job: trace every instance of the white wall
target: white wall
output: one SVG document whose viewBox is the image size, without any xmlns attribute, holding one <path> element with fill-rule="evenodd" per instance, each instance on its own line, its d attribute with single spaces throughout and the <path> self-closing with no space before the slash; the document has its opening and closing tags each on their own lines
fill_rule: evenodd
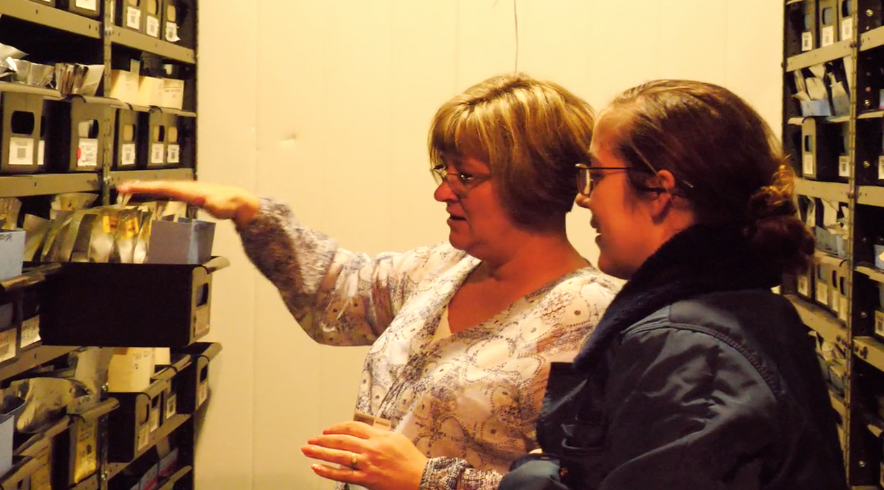
<svg viewBox="0 0 884 490">
<path fill-rule="evenodd" d="M 400 250 L 445 239 L 444 207 L 433 201 L 425 147 L 427 126 L 438 106 L 459 91 L 491 75 L 515 69 L 514 0 L 213 0 L 200 2 L 200 180 L 244 186 L 260 194 L 285 198 L 303 220 L 339 239 L 344 247 L 370 252 Z M 215 252 L 230 257 L 234 265 L 216 275 L 211 339 L 223 342 L 224 350 L 212 365 L 212 399 L 198 449 L 197 480 L 200 489 L 324 489 L 330 486 L 313 475 L 298 448 L 329 424 L 350 418 L 365 349 L 318 347 L 300 330 L 273 289 L 247 262 L 231 225 L 220 226 Z M 763 0 L 518 0 L 519 71 L 558 81 L 600 108 L 619 91 L 651 78 L 695 78 L 723 84 L 750 100 L 776 129 L 780 123 L 782 2 Z M 578 209 L 568 218 L 571 237 L 591 260 L 597 256 L 585 211 Z"/>
</svg>

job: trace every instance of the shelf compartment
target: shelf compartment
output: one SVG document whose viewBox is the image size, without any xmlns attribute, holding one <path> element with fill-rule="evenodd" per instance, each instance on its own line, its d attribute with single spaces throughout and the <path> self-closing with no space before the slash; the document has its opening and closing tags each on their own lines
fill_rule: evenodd
<svg viewBox="0 0 884 490">
<path fill-rule="evenodd" d="M 790 72 L 837 59 L 850 55 L 852 50 L 851 46 L 852 40 L 843 40 L 828 46 L 790 57 L 786 60 L 786 71 Z"/>
<path fill-rule="evenodd" d="M 798 194 L 830 201 L 848 202 L 849 188 L 848 184 L 836 182 L 821 182 L 804 179 L 795 179 L 795 192 Z"/>
<path fill-rule="evenodd" d="M 162 57 L 169 60 L 190 64 L 195 64 L 196 60 L 195 51 L 178 45 L 157 39 L 147 35 L 123 28 L 117 27 L 111 27 L 111 39 L 113 44 L 143 51 Z"/>
<path fill-rule="evenodd" d="M 818 333 L 827 341 L 846 346 L 847 330 L 831 313 L 818 306 L 810 304 L 804 300 L 794 295 L 785 295 L 792 302 L 799 314 L 803 322 L 810 328 Z"/>
<path fill-rule="evenodd" d="M 884 343 L 872 337 L 860 336 L 853 339 L 854 346 L 853 350 L 856 355 L 865 362 L 883 372 L 884 372 Z"/>
<path fill-rule="evenodd" d="M 153 443 L 136 454 L 135 458 L 129 462 L 111 463 L 107 465 L 107 479 L 110 480 L 128 467 L 133 462 L 153 447 L 154 447 L 156 442 L 164 440 L 171 434 L 191 419 L 191 415 L 179 414 L 160 426 Z"/>
<path fill-rule="evenodd" d="M 183 352 L 191 357 L 191 363 L 175 377 L 181 377 L 177 384 L 176 390 L 177 404 L 177 412 L 187 414 L 197 412 L 209 398 L 209 364 L 222 350 L 221 344 L 198 342 Z"/>
<path fill-rule="evenodd" d="M 4 176 L 0 176 L 0 197 L 24 197 L 56 194 L 70 192 L 98 192 L 101 188 L 101 181 L 98 173 L 90 172 L 91 173 L 67 174 L 47 174 Z"/>
<path fill-rule="evenodd" d="M 163 419 L 163 408 L 162 404 L 164 392 L 170 390 L 170 380 L 155 380 L 145 390 L 137 392 L 114 392 L 108 394 L 120 402 L 120 408 L 112 413 L 109 420 L 109 430 L 113 437 L 109 439 L 108 454 L 109 460 L 113 462 L 122 462 L 131 461 L 157 443 Z"/>
<path fill-rule="evenodd" d="M 94 39 L 100 39 L 102 29 L 99 21 L 91 19 L 59 9 L 39 4 L 31 0 L 0 0 L 0 14 L 32 23 L 50 27 L 59 30 Z"/>
</svg>

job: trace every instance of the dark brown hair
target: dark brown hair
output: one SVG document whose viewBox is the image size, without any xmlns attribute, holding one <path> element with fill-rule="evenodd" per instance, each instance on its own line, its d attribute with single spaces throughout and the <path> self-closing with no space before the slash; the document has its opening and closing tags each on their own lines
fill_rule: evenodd
<svg viewBox="0 0 884 490">
<path fill-rule="evenodd" d="M 813 237 L 797 217 L 793 193 L 795 176 L 782 151 L 781 146 L 764 120 L 748 103 L 727 89 L 710 83 L 676 80 L 660 80 L 647 83 L 626 91 L 615 99 L 610 109 L 626 118 L 614 147 L 619 156 L 631 166 L 670 171 L 676 179 L 675 193 L 688 200 L 698 223 L 739 223 L 754 248 L 783 272 L 803 271 L 810 262 L 814 247 Z M 629 172 L 630 183 L 637 190 L 647 189 L 647 173 Z"/>
<path fill-rule="evenodd" d="M 575 164 L 587 161 L 594 120 L 593 110 L 587 103 L 558 84 L 534 79 L 524 74 L 508 74 L 493 77 L 469 88 L 440 107 L 430 127 L 428 142 L 431 167 L 470 156 L 488 164 L 500 196 L 512 219 L 529 229 L 544 229 L 552 223 L 561 223 L 564 216 L 572 207 L 576 195 Z"/>
</svg>

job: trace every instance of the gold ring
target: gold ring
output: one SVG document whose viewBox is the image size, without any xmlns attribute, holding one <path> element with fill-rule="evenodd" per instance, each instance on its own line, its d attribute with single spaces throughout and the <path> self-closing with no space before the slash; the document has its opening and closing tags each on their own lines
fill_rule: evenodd
<svg viewBox="0 0 884 490">
<path fill-rule="evenodd" d="M 359 469 L 358 468 L 357 461 L 357 456 L 355 453 L 351 452 L 350 466 L 354 471 Z"/>
</svg>

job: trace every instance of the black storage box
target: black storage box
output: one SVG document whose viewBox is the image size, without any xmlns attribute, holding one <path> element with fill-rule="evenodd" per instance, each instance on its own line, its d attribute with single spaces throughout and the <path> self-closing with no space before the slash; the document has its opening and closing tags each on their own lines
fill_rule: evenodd
<svg viewBox="0 0 884 490">
<path fill-rule="evenodd" d="M 207 400 L 209 396 L 209 362 L 221 352 L 221 343 L 208 343 L 198 342 L 182 352 L 191 356 L 191 364 L 178 374 L 181 378 L 178 385 L 177 398 L 177 409 L 180 414 L 194 414 Z"/>
<path fill-rule="evenodd" d="M 98 477 L 97 473 L 100 467 L 102 451 L 107 451 L 103 445 L 105 438 L 98 435 L 107 430 L 108 418 L 109 414 L 119 406 L 118 400 L 112 398 L 108 398 L 92 408 L 77 412 L 69 410 L 68 414 L 71 420 L 70 428 L 57 436 L 53 457 L 54 461 L 63 466 L 55 485 L 58 488 L 69 488 L 89 479 Z"/>
<path fill-rule="evenodd" d="M 0 126 L 0 174 L 34 173 L 39 171 L 40 138 L 44 101 L 48 98 L 57 100 L 61 97 L 56 91 L 41 89 L 18 84 L 0 82 L 0 114 L 2 114 L 2 126 Z"/>
<path fill-rule="evenodd" d="M 45 345 L 84 345 L 110 347 L 186 347 L 209 331 L 212 273 L 229 265 L 229 261 L 222 257 L 216 257 L 202 265 L 65 263 L 59 272 L 47 276 L 43 294 L 52 301 L 43 301 L 40 334 Z"/>
<path fill-rule="evenodd" d="M 143 8 L 142 4 L 146 0 L 114 0 L 114 24 L 134 31 L 144 33 L 145 29 L 145 18 L 143 14 Z"/>
<path fill-rule="evenodd" d="M 57 0 L 57 4 L 58 8 L 64 9 L 76 14 L 92 18 L 100 18 L 102 10 L 101 5 L 104 0 Z"/>
<path fill-rule="evenodd" d="M 153 381 L 144 392 L 124 393 L 117 392 L 109 394 L 120 402 L 120 408 L 112 413 L 109 420 L 109 430 L 112 435 L 109 439 L 108 457 L 111 462 L 127 462 L 131 461 L 144 451 L 156 443 L 156 436 L 163 420 L 162 394 L 170 389 L 170 380 L 161 379 Z"/>
<path fill-rule="evenodd" d="M 113 163 L 113 168 L 117 170 L 128 170 L 145 168 L 147 159 L 139 139 L 142 135 L 140 125 L 145 118 L 143 116 L 144 112 L 137 109 L 119 108 L 117 114 L 115 128 L 115 141 Z"/>
<path fill-rule="evenodd" d="M 144 23 L 144 31 L 147 35 L 158 39 L 162 39 L 162 33 L 163 29 L 162 20 L 162 0 L 141 0 L 142 16 Z"/>
<path fill-rule="evenodd" d="M 51 110 L 55 119 L 50 128 L 49 141 L 46 146 L 51 165 L 50 170 L 60 172 L 76 172 L 81 171 L 94 172 L 101 168 L 104 157 L 104 141 L 111 133 L 106 130 L 108 124 L 112 125 L 116 109 L 122 105 L 117 100 L 94 97 L 74 96 L 72 98 L 54 103 Z"/>
<path fill-rule="evenodd" d="M 838 178 L 839 146 L 841 135 L 839 124 L 827 124 L 820 119 L 809 117 L 804 119 L 802 126 L 801 175 L 808 179 L 824 181 L 833 181 Z"/>
</svg>

